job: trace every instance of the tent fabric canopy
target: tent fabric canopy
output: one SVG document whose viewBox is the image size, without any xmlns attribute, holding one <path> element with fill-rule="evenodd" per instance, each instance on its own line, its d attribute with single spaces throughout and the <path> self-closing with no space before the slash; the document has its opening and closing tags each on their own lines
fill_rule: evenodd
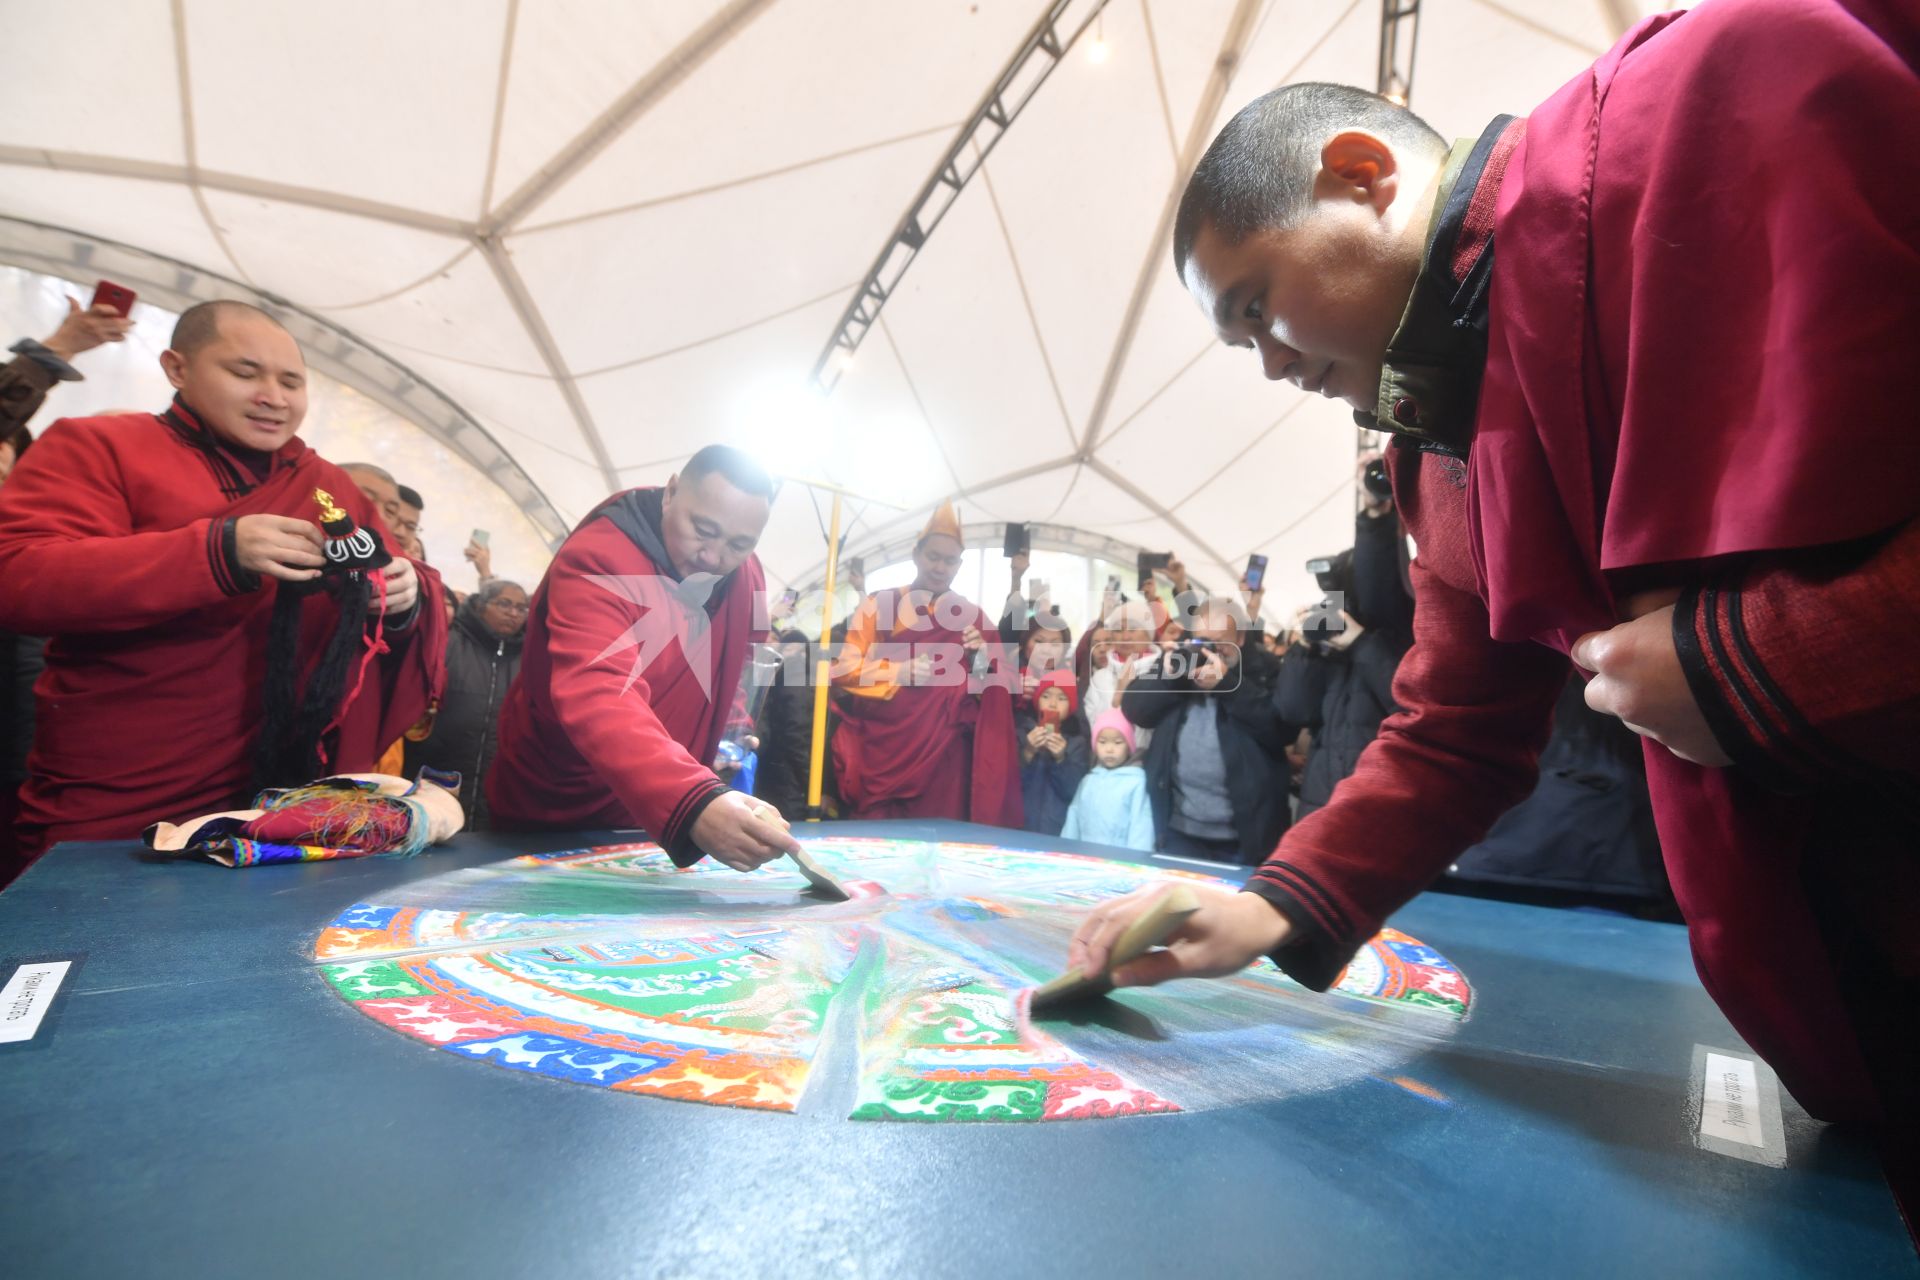
<svg viewBox="0 0 1920 1280">
<path fill-rule="evenodd" d="M 1349 542 L 1355 436 L 1344 407 L 1263 382 L 1246 353 L 1219 348 L 1173 277 L 1162 226 L 1186 169 L 1226 117 L 1260 91 L 1293 79 L 1375 82 L 1380 6 L 1350 0 L 1112 0 L 1074 46 L 956 201 L 824 405 L 807 402 L 804 383 L 856 286 L 922 183 L 1045 6 L 1036 0 L 425 0 L 295 5 L 284 0 L 70 0 L 32 14 L 33 48 L 0 84 L 0 214 L 128 244 L 288 299 L 422 376 L 485 427 L 568 522 L 617 487 L 661 481 L 698 446 L 720 439 L 753 448 L 783 473 L 827 480 L 876 499 L 849 531 L 849 550 L 890 540 L 954 493 L 967 520 L 1019 519 L 1075 526 L 1133 545 L 1175 549 L 1207 580 L 1233 582 L 1251 551 L 1272 555 L 1271 602 L 1292 605 L 1314 593 L 1300 562 Z M 1446 135 L 1471 134 L 1498 111 L 1525 112 L 1594 58 L 1642 11 L 1636 0 L 1428 0 L 1421 12 L 1413 104 Z M 761 552 L 773 580 L 800 584 L 818 572 L 825 551 L 811 503 L 790 492 L 778 506 Z"/>
</svg>

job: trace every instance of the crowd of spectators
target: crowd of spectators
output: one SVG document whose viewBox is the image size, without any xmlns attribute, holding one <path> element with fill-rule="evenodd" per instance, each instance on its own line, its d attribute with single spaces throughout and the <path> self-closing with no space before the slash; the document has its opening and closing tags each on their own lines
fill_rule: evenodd
<svg viewBox="0 0 1920 1280">
<path fill-rule="evenodd" d="M 1412 643 L 1414 601 L 1408 578 L 1410 550 L 1375 452 L 1358 461 L 1353 544 L 1308 563 L 1323 597 L 1271 630 L 1260 617 L 1264 592 L 1244 580 L 1231 598 L 1196 590 L 1178 554 L 1144 558 L 1135 594 L 1110 583 L 1086 628 L 1076 637 L 1043 584 L 1028 590 L 1029 555 L 1023 550 L 1006 557 L 1012 585 L 996 630 L 1016 668 L 1011 734 L 1027 831 L 1220 864 L 1257 865 L 1291 825 L 1324 807 L 1397 706 L 1393 691 L 1397 669 Z M 1598 902 L 1657 915 L 1671 914 L 1637 740 L 1625 727 L 1587 708 L 1576 678 L 1561 701 L 1537 791 L 1460 859 L 1439 888 L 1549 902 Z M 761 765 L 757 790 L 790 819 L 844 814 L 834 788 L 832 751 L 825 754 L 821 808 L 806 803 L 814 708 L 808 640 L 783 618 L 776 621 L 784 670 L 759 720 Z M 829 701 L 830 741 L 846 694 L 836 687 Z M 982 723 L 954 725 L 955 736 L 989 731 Z"/>
<path fill-rule="evenodd" d="M 1271 631 L 1259 616 L 1263 592 L 1245 581 L 1234 598 L 1196 591 L 1178 554 L 1144 558 L 1134 595 L 1112 581 L 1077 637 L 1043 585 L 1027 583 L 1031 557 L 1023 547 L 1007 558 L 1011 586 L 993 635 L 1013 664 L 1011 727 L 955 723 L 954 734 L 1008 733 L 1024 827 L 1033 832 L 1217 863 L 1259 864 L 1290 825 L 1324 807 L 1396 706 L 1392 683 L 1412 637 L 1413 599 L 1406 580 L 1407 545 L 1388 490 L 1362 457 L 1353 544 L 1310 564 L 1325 598 Z M 1576 681 L 1562 700 L 1538 791 L 1460 860 L 1450 881 L 1567 896 L 1597 893 L 1660 901 L 1666 892 L 1634 738 L 1622 727 L 1586 709 Z M 457 775 L 470 828 L 489 827 L 484 779 L 494 756 L 501 705 L 517 676 L 530 599 L 525 586 L 492 575 L 490 549 L 479 533 L 465 548 L 475 590 L 447 583 L 446 685 L 439 701 L 386 753 L 381 767 L 413 777 L 423 767 Z M 831 749 L 821 764 L 822 804 L 809 806 L 816 705 L 813 646 L 798 628 L 790 595 L 776 604 L 765 670 L 778 673 L 740 737 L 758 756 L 750 785 L 788 820 L 842 812 Z M 0 369 L 0 484 L 34 439 L 26 423 L 57 383 L 83 377 L 72 361 L 93 347 L 123 338 L 131 323 L 108 306 L 84 309 L 75 303 L 55 334 L 14 344 L 14 361 Z M 41 641 L 0 632 L 4 734 L 0 750 L 0 803 L 10 806 L 27 769 Z M 371 462 L 342 466 L 379 514 L 393 549 L 423 564 L 426 493 Z M 831 745 L 847 695 L 837 687 L 827 702 Z M 854 598 L 867 597 L 860 563 L 848 565 Z M 723 777 L 745 786 L 734 762 L 715 762 Z M 841 618 L 830 639 L 845 640 L 847 619 Z"/>
</svg>

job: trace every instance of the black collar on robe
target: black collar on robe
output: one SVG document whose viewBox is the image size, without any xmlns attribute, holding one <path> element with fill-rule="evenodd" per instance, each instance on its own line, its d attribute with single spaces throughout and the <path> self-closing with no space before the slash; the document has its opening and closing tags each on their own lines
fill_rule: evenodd
<svg viewBox="0 0 1920 1280">
<path fill-rule="evenodd" d="M 682 575 L 668 553 L 663 536 L 663 490 L 659 488 L 627 490 L 611 498 L 590 516 L 588 520 L 603 516 L 631 540 L 662 574 L 675 582 L 674 596 L 690 613 L 711 617 L 719 608 L 738 577 L 738 568 L 722 576 L 706 574 Z"/>
<path fill-rule="evenodd" d="M 274 467 L 284 460 L 290 464 L 302 450 L 288 448 L 298 442 L 291 440 L 278 451 L 271 452 L 236 446 L 220 440 L 177 393 L 172 402 L 159 418 L 181 441 L 202 455 L 226 499 L 232 500 L 251 492 L 270 475 Z"/>
<path fill-rule="evenodd" d="M 1524 133 L 1525 121 L 1500 115 L 1472 143 L 1458 142 L 1451 152 L 1436 198 L 1423 261 L 1402 319 L 1385 353 L 1376 412 L 1354 411 L 1357 426 L 1407 438 L 1427 450 L 1465 458 L 1472 440 L 1480 383 L 1487 357 L 1489 295 L 1494 262 L 1493 209 L 1508 158 Z"/>
</svg>

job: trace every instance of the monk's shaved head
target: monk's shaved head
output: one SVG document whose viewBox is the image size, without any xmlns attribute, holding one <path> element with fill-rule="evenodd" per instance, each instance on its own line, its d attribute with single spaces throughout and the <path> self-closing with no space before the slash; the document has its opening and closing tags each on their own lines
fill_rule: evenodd
<svg viewBox="0 0 1920 1280">
<path fill-rule="evenodd" d="M 1296 225 L 1311 209 L 1323 145 L 1342 131 L 1359 130 L 1374 135 L 1405 154 L 1443 157 L 1447 141 L 1412 111 L 1379 95 L 1355 87 L 1326 83 L 1297 83 L 1272 90 L 1238 112 L 1216 136 L 1190 178 L 1177 213 L 1173 243 L 1176 271 L 1185 279 L 1187 259 L 1202 228 L 1211 225 L 1227 244 L 1236 244 L 1261 229 Z"/>
<path fill-rule="evenodd" d="M 170 338 L 170 349 L 189 356 L 218 338 L 222 316 L 245 314 L 263 319 L 284 331 L 284 326 L 265 310 L 247 303 L 234 300 L 215 300 L 194 305 L 180 315 Z"/>
</svg>

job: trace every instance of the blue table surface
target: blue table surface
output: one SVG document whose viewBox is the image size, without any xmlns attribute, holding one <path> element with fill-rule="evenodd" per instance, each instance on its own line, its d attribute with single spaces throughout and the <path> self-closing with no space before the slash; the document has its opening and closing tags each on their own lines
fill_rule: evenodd
<svg viewBox="0 0 1920 1280">
<path fill-rule="evenodd" d="M 528 1276 L 555 1273 L 661 1276 L 1390 1275 L 1920 1275 L 1877 1161 L 1864 1141 L 1813 1122 L 1785 1095 L 1788 1164 L 1777 1169 L 1696 1148 L 1688 1109 L 1694 1046 L 1743 1047 L 1696 980 L 1680 927 L 1432 894 L 1409 904 L 1392 922 L 1455 960 L 1475 986 L 1474 1012 L 1457 1035 L 1406 1067 L 1453 1100 L 1447 1107 L 1373 1080 L 1264 1103 L 1161 1117 L 1045 1124 L 908 1125 L 753 1112 L 631 1097 L 462 1062 L 374 1026 L 332 994 L 310 961 L 319 927 L 347 906 L 405 882 L 509 856 L 634 838 L 576 833 L 512 837 L 464 836 L 414 861 L 360 860 L 250 868 L 147 861 L 124 842 L 62 845 L 0 897 L 0 960 L 82 959 L 35 1041 L 0 1047 L 0 1273 L 22 1276 Z M 817 831 L 1109 851 L 961 823 L 822 824 Z"/>
</svg>

